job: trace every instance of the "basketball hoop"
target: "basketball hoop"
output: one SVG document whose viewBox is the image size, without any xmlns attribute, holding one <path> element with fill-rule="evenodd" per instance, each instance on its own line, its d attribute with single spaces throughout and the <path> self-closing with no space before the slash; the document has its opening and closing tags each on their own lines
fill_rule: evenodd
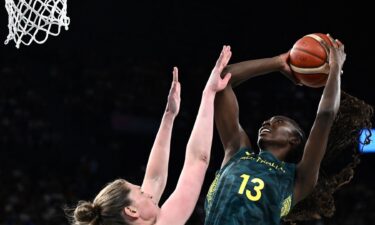
<svg viewBox="0 0 375 225">
<path fill-rule="evenodd" d="M 39 44 L 43 44 L 47 39 L 49 35 L 58 36 L 63 25 L 67 31 L 70 20 L 67 16 L 67 0 L 5 0 L 6 4 L 6 8 L 9 16 L 8 23 L 9 33 L 5 42 L 7 45 L 12 39 L 16 43 L 16 47 L 19 48 L 21 44 L 29 45 L 34 41 Z"/>
</svg>

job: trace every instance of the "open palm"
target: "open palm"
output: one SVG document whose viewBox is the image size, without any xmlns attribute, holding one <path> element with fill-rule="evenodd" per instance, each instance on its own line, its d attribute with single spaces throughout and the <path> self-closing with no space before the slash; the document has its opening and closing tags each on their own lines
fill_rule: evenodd
<svg viewBox="0 0 375 225">
<path fill-rule="evenodd" d="M 223 90 L 227 85 L 231 77 L 230 73 L 226 74 L 223 79 L 222 79 L 220 75 L 225 67 L 226 67 L 230 59 L 232 54 L 230 48 L 230 46 L 224 46 L 215 66 L 212 71 L 208 81 L 205 88 L 213 91 L 216 92 Z"/>
</svg>

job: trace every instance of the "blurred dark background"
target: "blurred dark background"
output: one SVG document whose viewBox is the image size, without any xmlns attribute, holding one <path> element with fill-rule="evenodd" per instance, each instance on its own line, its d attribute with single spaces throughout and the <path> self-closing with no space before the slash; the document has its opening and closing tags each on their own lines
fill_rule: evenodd
<svg viewBox="0 0 375 225">
<path fill-rule="evenodd" d="M 98 191 L 108 182 L 117 178 L 124 178 L 134 183 L 141 183 L 147 159 L 165 106 L 171 80 L 172 67 L 176 65 L 180 68 L 180 81 L 182 85 L 182 101 L 180 113 L 175 123 L 171 153 L 169 182 L 164 196 L 168 196 L 174 189 L 184 158 L 185 146 L 189 137 L 197 111 L 203 87 L 223 44 L 231 44 L 233 53 L 232 62 L 278 55 L 289 50 L 295 41 L 306 34 L 317 32 L 328 33 L 344 42 L 347 54 L 342 81 L 342 90 L 375 105 L 373 74 L 374 57 L 373 32 L 374 13 L 369 4 L 358 1 L 337 2 L 301 1 L 228 1 L 223 3 L 215 1 L 114 1 L 81 0 L 68 2 L 68 14 L 72 20 L 69 31 L 64 31 L 57 37 L 50 37 L 44 45 L 33 44 L 16 49 L 13 42 L 0 48 L 0 225 L 27 225 L 68 225 L 62 209 L 66 205 L 72 206 L 80 199 L 92 200 Z M 276 74 L 254 79 L 237 88 L 240 110 L 240 120 L 255 144 L 257 130 L 262 121 L 275 114 L 283 114 L 296 119 L 308 133 L 314 117 L 322 90 L 294 86 L 280 74 Z M 336 193 L 337 210 L 334 217 L 300 224 L 329 225 L 375 225 L 375 188 L 373 172 L 375 161 L 375 155 L 364 155 L 353 182 Z M 222 161 L 222 148 L 218 137 L 215 133 L 210 170 L 207 175 L 207 181 L 202 191 L 202 198 L 189 224 L 202 224 L 202 201 L 216 170 Z M 5 40 L 7 35 L 7 14 L 4 7 L 0 15 L 0 39 Z"/>
</svg>

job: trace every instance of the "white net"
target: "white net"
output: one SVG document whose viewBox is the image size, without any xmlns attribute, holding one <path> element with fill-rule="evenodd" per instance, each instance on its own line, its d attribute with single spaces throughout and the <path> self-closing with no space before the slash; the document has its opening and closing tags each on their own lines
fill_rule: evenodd
<svg viewBox="0 0 375 225">
<path fill-rule="evenodd" d="M 16 47 L 19 48 L 20 44 L 29 45 L 34 41 L 39 44 L 45 43 L 49 35 L 58 36 L 63 25 L 67 31 L 70 20 L 67 16 L 67 0 L 5 0 L 9 18 L 8 26 L 9 30 L 9 33 L 5 42 L 7 45 L 12 39 L 16 43 Z"/>
</svg>

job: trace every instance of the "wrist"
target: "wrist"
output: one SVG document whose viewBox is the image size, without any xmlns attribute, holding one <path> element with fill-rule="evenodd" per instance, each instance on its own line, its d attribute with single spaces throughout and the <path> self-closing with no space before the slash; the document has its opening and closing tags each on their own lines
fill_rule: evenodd
<svg viewBox="0 0 375 225">
<path fill-rule="evenodd" d="M 216 94 L 216 91 L 213 90 L 208 87 L 207 87 L 203 90 L 202 97 L 209 98 L 214 98 Z"/>
<path fill-rule="evenodd" d="M 341 71 L 341 67 L 339 63 L 335 62 L 331 62 L 333 63 L 330 63 L 330 71 Z"/>
<path fill-rule="evenodd" d="M 283 68 L 284 70 L 286 64 L 287 64 L 286 60 L 284 58 L 284 54 L 280 55 L 279 55 L 272 58 L 275 70 L 279 71 L 283 71 Z"/>
<path fill-rule="evenodd" d="M 174 120 L 177 115 L 177 114 L 170 111 L 165 111 L 164 116 L 163 115 L 164 119 L 174 121 Z"/>
<path fill-rule="evenodd" d="M 340 64 L 337 62 L 330 62 L 330 67 L 333 68 L 338 68 L 339 69 L 340 68 Z"/>
</svg>

